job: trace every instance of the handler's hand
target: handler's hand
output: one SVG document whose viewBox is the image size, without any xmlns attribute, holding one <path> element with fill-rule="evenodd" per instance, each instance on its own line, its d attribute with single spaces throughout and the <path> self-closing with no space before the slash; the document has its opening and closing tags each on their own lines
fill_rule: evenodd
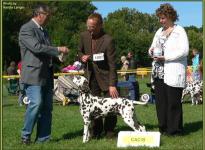
<svg viewBox="0 0 205 150">
<path fill-rule="evenodd" d="M 70 51 L 69 50 L 67 47 L 63 46 L 62 47 L 58 47 L 58 51 L 64 54 L 66 54 Z"/>
<path fill-rule="evenodd" d="M 152 58 L 156 61 L 165 61 L 165 60 L 164 56 L 159 56 L 158 57 L 154 57 Z"/>
<path fill-rule="evenodd" d="M 152 47 L 148 50 L 148 54 L 151 56 L 153 56 L 153 54 L 154 48 Z"/>
<path fill-rule="evenodd" d="M 115 86 L 109 86 L 109 93 L 112 98 L 118 98 L 119 95 L 117 90 Z"/>
<path fill-rule="evenodd" d="M 84 55 L 81 57 L 81 61 L 85 63 L 87 62 L 90 57 L 90 55 Z"/>
</svg>

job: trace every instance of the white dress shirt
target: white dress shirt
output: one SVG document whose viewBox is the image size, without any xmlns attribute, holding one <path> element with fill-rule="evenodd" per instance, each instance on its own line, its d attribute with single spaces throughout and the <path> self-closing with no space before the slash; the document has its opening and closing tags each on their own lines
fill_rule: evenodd
<svg viewBox="0 0 205 150">
<path fill-rule="evenodd" d="M 37 26 L 39 28 L 42 30 L 43 30 L 43 27 L 39 25 L 37 21 L 33 18 L 32 19 L 32 20 Z"/>
</svg>

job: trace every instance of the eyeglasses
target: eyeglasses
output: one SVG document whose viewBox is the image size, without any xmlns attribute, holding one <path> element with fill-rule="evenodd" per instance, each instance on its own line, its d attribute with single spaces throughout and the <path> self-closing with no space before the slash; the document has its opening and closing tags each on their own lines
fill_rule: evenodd
<svg viewBox="0 0 205 150">
<path fill-rule="evenodd" d="M 94 26 L 91 26 L 87 25 L 87 29 L 90 30 L 94 30 L 98 27 Z"/>
<path fill-rule="evenodd" d="M 47 16 L 51 15 L 50 14 L 46 12 L 39 12 L 39 14 L 43 14 Z"/>
</svg>

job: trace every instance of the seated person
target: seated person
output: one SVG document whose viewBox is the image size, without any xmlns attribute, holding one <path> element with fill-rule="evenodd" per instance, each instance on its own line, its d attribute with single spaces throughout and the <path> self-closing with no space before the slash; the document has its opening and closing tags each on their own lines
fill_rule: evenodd
<svg viewBox="0 0 205 150">
<path fill-rule="evenodd" d="M 18 79 L 14 78 L 8 78 L 9 85 L 8 86 L 8 90 L 9 94 L 17 94 L 18 92 Z M 8 76 L 13 75 L 18 75 L 17 70 L 16 64 L 15 61 L 13 61 L 9 64 L 11 65 L 7 68 L 7 75 L 10 75 Z"/>
</svg>

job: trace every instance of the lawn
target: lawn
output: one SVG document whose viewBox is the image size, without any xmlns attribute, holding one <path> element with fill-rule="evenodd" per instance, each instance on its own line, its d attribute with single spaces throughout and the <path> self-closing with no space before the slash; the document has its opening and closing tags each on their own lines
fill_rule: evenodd
<svg viewBox="0 0 205 150">
<path fill-rule="evenodd" d="M 3 111 L 2 118 L 3 126 L 2 135 L 3 141 L 2 139 L 3 149 L 5 150 L 10 149 L 14 150 L 15 149 L 21 150 L 26 149 L 42 149 L 40 150 L 48 149 L 50 150 L 71 149 L 75 150 L 80 149 L 87 149 L 91 150 L 100 149 L 117 149 L 117 137 L 113 139 L 107 139 L 104 137 L 98 140 L 91 140 L 85 144 L 82 143 L 83 127 L 82 117 L 80 115 L 79 110 L 79 106 L 72 104 L 67 106 L 63 106 L 55 101 L 53 106 L 53 115 L 52 134 L 52 138 L 50 142 L 42 144 L 32 144 L 29 146 L 22 145 L 20 141 L 21 127 L 22 129 L 25 107 L 20 107 L 17 102 L 17 96 L 8 96 L 5 88 L 3 88 L 3 94 L 2 107 Z M 185 135 L 178 137 L 168 137 L 163 135 L 161 136 L 160 147 L 155 149 L 171 149 L 169 150 L 182 149 L 186 150 L 189 149 L 196 149 L 194 150 L 202 149 L 203 131 L 202 105 L 193 106 L 188 102 L 183 104 L 183 111 L 184 125 Z M 148 131 L 158 131 L 156 113 L 154 104 L 149 104 L 146 106 L 141 106 L 137 105 L 135 110 L 139 121 L 145 125 Z M 116 129 L 116 132 L 121 131 L 127 131 L 131 130 L 123 121 L 119 116 L 118 121 Z M 146 83 L 150 80 L 147 78 L 143 79 L 139 78 L 140 88 L 141 93 L 149 92 L 149 90 L 146 86 Z M 140 147 L 138 148 L 127 148 L 130 149 L 150 149 L 145 147 Z M 34 140 L 35 136 L 35 128 L 31 139 Z"/>
</svg>

